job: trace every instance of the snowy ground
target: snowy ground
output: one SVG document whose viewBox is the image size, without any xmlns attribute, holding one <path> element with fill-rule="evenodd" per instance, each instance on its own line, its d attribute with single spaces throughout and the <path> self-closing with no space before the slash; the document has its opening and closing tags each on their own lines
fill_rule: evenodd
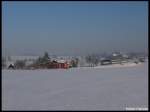
<svg viewBox="0 0 150 112">
<path fill-rule="evenodd" d="M 124 110 L 128 107 L 132 107 L 136 108 L 138 107 L 143 108 L 148 107 L 148 67 L 147 63 L 137 65 L 122 67 L 108 67 L 100 68 L 102 67 L 92 68 L 80 68 L 64 70 L 63 69 L 57 70 L 2 70 L 2 110 Z"/>
</svg>

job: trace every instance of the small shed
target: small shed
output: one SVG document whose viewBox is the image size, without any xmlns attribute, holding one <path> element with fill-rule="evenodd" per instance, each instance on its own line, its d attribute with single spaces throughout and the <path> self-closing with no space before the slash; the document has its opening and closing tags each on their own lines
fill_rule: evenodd
<svg viewBox="0 0 150 112">
<path fill-rule="evenodd" d="M 15 66 L 12 64 L 11 63 L 8 67 L 8 69 L 15 69 Z"/>
<path fill-rule="evenodd" d="M 12 61 L 7 61 L 6 64 L 6 68 L 10 69 L 11 68 L 15 68 L 14 62 Z"/>
</svg>

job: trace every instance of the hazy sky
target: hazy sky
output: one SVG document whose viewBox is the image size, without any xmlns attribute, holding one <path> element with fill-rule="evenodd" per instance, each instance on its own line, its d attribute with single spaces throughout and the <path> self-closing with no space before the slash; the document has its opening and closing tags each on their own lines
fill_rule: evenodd
<svg viewBox="0 0 150 112">
<path fill-rule="evenodd" d="M 97 53 L 117 51 L 129 52 L 132 51 L 138 52 L 144 51 L 148 51 L 148 2 L 85 2 L 12 2 L 2 2 L 2 49 L 3 53 L 11 55 L 37 54 L 45 53 L 43 52 L 47 50 L 50 54 L 71 55 L 80 55 L 90 53 Z"/>
</svg>

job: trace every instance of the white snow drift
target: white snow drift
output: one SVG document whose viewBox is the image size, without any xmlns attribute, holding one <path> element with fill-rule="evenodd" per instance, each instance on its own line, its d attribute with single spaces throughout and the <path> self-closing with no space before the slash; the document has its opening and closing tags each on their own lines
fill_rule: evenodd
<svg viewBox="0 0 150 112">
<path fill-rule="evenodd" d="M 78 69 L 74 68 L 66 70 L 67 69 L 47 70 L 2 70 L 2 110 L 124 110 L 128 107 L 139 108 L 148 108 L 148 67 L 147 63 L 143 63 L 136 66 L 116 67 L 108 67 L 107 69 L 99 68 L 80 68 Z"/>
</svg>

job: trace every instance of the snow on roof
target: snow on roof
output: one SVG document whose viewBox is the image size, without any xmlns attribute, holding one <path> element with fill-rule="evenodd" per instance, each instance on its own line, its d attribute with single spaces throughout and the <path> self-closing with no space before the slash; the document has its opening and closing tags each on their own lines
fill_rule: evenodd
<svg viewBox="0 0 150 112">
<path fill-rule="evenodd" d="M 65 60 L 55 60 L 59 63 L 65 63 L 67 61 Z"/>
<path fill-rule="evenodd" d="M 115 53 L 111 54 L 114 56 L 117 56 L 117 54 Z"/>
</svg>

